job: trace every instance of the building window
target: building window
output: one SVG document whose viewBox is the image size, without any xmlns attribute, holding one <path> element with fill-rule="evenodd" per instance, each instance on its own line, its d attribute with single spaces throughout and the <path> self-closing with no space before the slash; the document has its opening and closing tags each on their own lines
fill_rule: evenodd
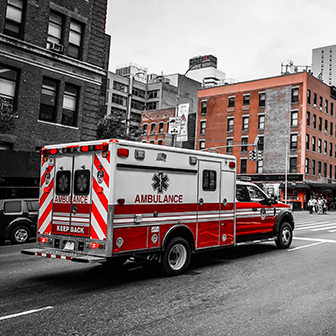
<svg viewBox="0 0 336 336">
<path fill-rule="evenodd" d="M 232 154 L 233 149 L 232 147 L 233 143 L 233 139 L 232 138 L 228 138 L 227 140 L 227 144 L 226 153 L 231 154 Z"/>
<path fill-rule="evenodd" d="M 310 138 L 309 134 L 306 134 L 306 150 L 309 150 L 310 144 Z"/>
<path fill-rule="evenodd" d="M 228 118 L 227 121 L 227 132 L 233 132 L 234 128 L 234 118 Z"/>
<path fill-rule="evenodd" d="M 333 157 L 333 144 L 331 141 L 329 144 L 329 156 L 332 157 Z"/>
<path fill-rule="evenodd" d="M 291 114 L 291 126 L 293 127 L 297 127 L 298 125 L 298 111 L 292 111 Z"/>
<path fill-rule="evenodd" d="M 240 162 L 240 174 L 246 174 L 247 172 L 247 159 L 241 159 Z"/>
<path fill-rule="evenodd" d="M 157 106 L 158 102 L 148 102 L 150 103 L 146 103 L 146 110 L 153 110 L 157 109 Z"/>
<path fill-rule="evenodd" d="M 79 59 L 81 56 L 81 50 L 82 40 L 83 28 L 82 24 L 76 21 L 72 20 L 71 19 L 70 24 L 69 38 L 68 55 L 71 57 Z"/>
<path fill-rule="evenodd" d="M 248 148 L 247 146 L 248 142 L 248 138 L 247 137 L 243 137 L 242 139 L 241 137 L 241 146 L 242 144 L 241 148 L 241 152 L 247 152 Z"/>
<path fill-rule="evenodd" d="M 145 108 L 145 104 L 144 102 L 133 99 L 131 99 L 131 108 L 132 108 L 139 111 L 143 111 Z"/>
<path fill-rule="evenodd" d="M 120 105 L 126 106 L 126 97 L 113 93 L 112 94 L 112 103 L 114 103 Z"/>
<path fill-rule="evenodd" d="M 263 160 L 259 160 L 261 161 L 257 161 L 257 166 L 256 173 L 261 174 L 263 173 Z"/>
<path fill-rule="evenodd" d="M 22 36 L 23 22 L 23 0 L 7 0 L 7 4 L 4 29 L 4 34 L 17 38 L 21 38 Z"/>
<path fill-rule="evenodd" d="M 323 118 L 319 117 L 319 129 L 318 127 L 319 131 L 323 132 L 322 131 L 322 119 Z"/>
<path fill-rule="evenodd" d="M 307 92 L 307 104 L 309 104 L 310 106 L 311 102 L 311 90 L 308 89 Z"/>
<path fill-rule="evenodd" d="M 153 91 L 148 91 L 147 94 L 147 99 L 158 98 L 158 96 L 159 90 L 151 90 Z"/>
<path fill-rule="evenodd" d="M 321 139 L 318 139 L 318 153 L 321 154 L 322 154 L 322 143 Z"/>
<path fill-rule="evenodd" d="M 244 116 L 242 119 L 242 130 L 244 131 L 248 131 L 249 127 L 249 118 L 248 116 Z"/>
<path fill-rule="evenodd" d="M 323 108 L 323 99 L 320 95 L 319 100 L 319 106 L 321 112 Z"/>
<path fill-rule="evenodd" d="M 154 123 L 151 124 L 151 129 L 150 134 L 153 135 L 155 134 L 155 130 L 156 124 Z"/>
<path fill-rule="evenodd" d="M 334 125 L 333 127 L 333 122 L 330 122 L 330 135 L 333 136 L 333 131 Z"/>
<path fill-rule="evenodd" d="M 155 144 L 155 141 L 154 140 L 150 140 L 149 143 L 151 144 Z"/>
<path fill-rule="evenodd" d="M 158 140 L 158 145 L 163 145 L 163 140 L 161 139 Z"/>
<path fill-rule="evenodd" d="M 113 81 L 113 89 L 119 91 L 126 93 L 127 93 L 128 89 L 128 86 L 125 84 L 115 81 Z"/>
<path fill-rule="evenodd" d="M 63 100 L 63 106 L 61 123 L 65 125 L 72 126 L 76 126 L 77 122 L 77 118 L 78 110 L 77 105 L 78 97 L 78 93 L 79 91 L 77 87 L 70 85 L 66 84 L 65 86 Z"/>
<path fill-rule="evenodd" d="M 56 107 L 58 87 L 58 82 L 55 81 L 44 77 L 42 86 L 41 99 L 39 117 L 40 120 L 52 122 L 57 122 L 57 112 Z"/>
<path fill-rule="evenodd" d="M 201 121 L 200 124 L 200 135 L 205 135 L 206 133 L 206 121 Z"/>
<path fill-rule="evenodd" d="M 4 67 L 0 65 L 0 96 L 1 104 L 4 104 L 11 105 L 12 109 L 14 107 L 14 103 L 16 91 L 17 82 L 18 78 L 18 72 L 14 70 L 7 68 Z"/>
<path fill-rule="evenodd" d="M 290 165 L 289 169 L 289 173 L 297 173 L 297 158 L 295 157 L 291 157 L 289 161 L 289 165 Z"/>
<path fill-rule="evenodd" d="M 260 130 L 264 130 L 265 128 L 265 115 L 258 115 L 258 129 Z"/>
<path fill-rule="evenodd" d="M 318 107 L 317 106 L 317 95 L 318 94 L 314 93 L 313 98 L 314 108 Z"/>
<path fill-rule="evenodd" d="M 324 167 L 323 166 L 324 177 L 327 177 L 327 163 L 324 163 L 323 165 Z"/>
<path fill-rule="evenodd" d="M 132 87 L 132 94 L 137 97 L 145 99 L 145 91 L 135 87 Z"/>
<path fill-rule="evenodd" d="M 205 149 L 205 141 L 201 140 L 199 143 L 199 148 L 202 149 L 200 150 Z"/>
<path fill-rule="evenodd" d="M 228 97 L 228 107 L 234 107 L 235 105 L 235 96 L 230 96 L 232 97 Z"/>
<path fill-rule="evenodd" d="M 257 148 L 259 151 L 263 151 L 264 149 L 264 138 L 263 136 L 259 136 L 258 141 Z"/>
<path fill-rule="evenodd" d="M 313 118 L 313 129 L 316 129 L 316 116 L 314 113 Z"/>
<path fill-rule="evenodd" d="M 164 123 L 163 122 L 159 122 L 159 133 L 162 134 L 163 133 Z"/>
<path fill-rule="evenodd" d="M 310 126 L 310 113 L 311 112 L 307 111 L 307 119 L 306 120 L 307 126 Z"/>
<path fill-rule="evenodd" d="M 243 105 L 250 105 L 250 94 L 244 94 L 243 97 Z"/>
<path fill-rule="evenodd" d="M 60 14 L 53 12 L 51 12 L 49 18 L 49 22 L 47 40 L 47 47 L 51 49 L 51 46 L 55 46 L 55 47 L 59 46 L 59 51 L 63 51 L 62 41 L 63 35 L 63 18 Z"/>
<path fill-rule="evenodd" d="M 305 163 L 305 174 L 309 174 L 309 168 L 310 170 L 309 165 L 309 160 L 310 159 L 306 158 Z"/>
<path fill-rule="evenodd" d="M 332 164 L 330 164 L 329 167 L 329 177 L 331 180 L 333 175 L 332 174 Z"/>
<path fill-rule="evenodd" d="M 314 136 L 312 136 L 312 151 L 315 152 L 316 152 L 316 137 Z"/>
<path fill-rule="evenodd" d="M 266 94 L 265 92 L 260 92 L 259 95 L 259 107 L 263 107 L 265 106 Z"/>
<path fill-rule="evenodd" d="M 297 134 L 291 134 L 290 137 L 290 149 L 293 150 L 297 150 L 297 142 L 298 138 Z"/>
<path fill-rule="evenodd" d="M 143 124 L 143 135 L 147 135 L 148 124 L 147 126 L 147 124 Z"/>
<path fill-rule="evenodd" d="M 324 141 L 323 150 L 324 148 L 324 155 L 327 155 L 327 141 Z"/>
<path fill-rule="evenodd" d="M 326 98 L 325 103 L 325 113 L 328 114 L 328 101 Z"/>
<path fill-rule="evenodd" d="M 299 88 L 292 88 L 291 93 L 291 103 L 293 104 L 297 104 L 299 101 Z"/>
<path fill-rule="evenodd" d="M 330 107 L 330 115 L 333 116 L 334 112 L 334 106 L 333 102 L 331 102 Z"/>
<path fill-rule="evenodd" d="M 207 113 L 207 101 L 205 100 L 203 101 L 201 101 L 201 115 L 206 115 Z"/>
<path fill-rule="evenodd" d="M 325 134 L 328 134 L 328 120 L 325 120 Z"/>
<path fill-rule="evenodd" d="M 135 122 L 139 124 L 141 124 L 141 114 L 131 112 L 130 119 L 130 120 Z M 124 119 L 126 119 L 126 114 L 125 112 L 123 120 Z"/>
<path fill-rule="evenodd" d="M 316 162 L 313 158 L 312 160 L 312 176 L 315 176 L 316 174 Z"/>
</svg>

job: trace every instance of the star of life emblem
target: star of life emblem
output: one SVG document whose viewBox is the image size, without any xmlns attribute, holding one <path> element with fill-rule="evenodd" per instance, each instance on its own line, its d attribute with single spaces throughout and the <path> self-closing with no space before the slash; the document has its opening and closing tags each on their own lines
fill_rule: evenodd
<svg viewBox="0 0 336 336">
<path fill-rule="evenodd" d="M 152 186 L 153 190 L 159 192 L 157 193 L 162 194 L 164 190 L 166 192 L 169 186 L 168 181 L 169 183 L 169 178 L 167 174 L 160 172 L 158 173 L 154 173 L 152 180 L 153 181 Z"/>
</svg>

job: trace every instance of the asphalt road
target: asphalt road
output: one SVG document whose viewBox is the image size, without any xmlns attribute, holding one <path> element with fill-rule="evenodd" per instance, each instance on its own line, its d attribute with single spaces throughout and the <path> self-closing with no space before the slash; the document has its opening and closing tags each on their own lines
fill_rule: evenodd
<svg viewBox="0 0 336 336">
<path fill-rule="evenodd" d="M 191 269 L 182 276 L 170 278 L 162 277 L 156 267 L 146 264 L 127 263 L 123 268 L 113 271 L 98 265 L 86 265 L 65 261 L 40 258 L 20 254 L 21 246 L 8 245 L 0 247 L 0 335 L 204 335 L 336 335 L 336 261 L 336 214 L 320 215 L 309 215 L 305 213 L 296 213 L 297 228 L 292 246 L 289 250 L 277 250 L 274 243 L 239 247 L 193 256 Z M 35 246 L 28 243 L 25 248 Z"/>
</svg>

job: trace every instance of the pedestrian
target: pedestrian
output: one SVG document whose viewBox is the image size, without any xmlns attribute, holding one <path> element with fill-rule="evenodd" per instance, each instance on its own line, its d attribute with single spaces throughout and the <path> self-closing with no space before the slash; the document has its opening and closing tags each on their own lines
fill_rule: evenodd
<svg viewBox="0 0 336 336">
<path fill-rule="evenodd" d="M 314 213 L 313 212 L 314 205 L 313 198 L 312 196 L 311 196 L 308 202 L 308 209 L 310 214 Z"/>
<path fill-rule="evenodd" d="M 317 213 L 317 200 L 315 196 L 312 201 L 313 205 L 313 213 Z"/>
<path fill-rule="evenodd" d="M 318 214 L 322 214 L 323 212 L 323 201 L 321 197 L 319 197 L 317 203 L 318 210 Z"/>
<path fill-rule="evenodd" d="M 322 197 L 322 202 L 323 214 L 325 214 L 327 209 L 327 204 L 326 199 Z"/>
</svg>

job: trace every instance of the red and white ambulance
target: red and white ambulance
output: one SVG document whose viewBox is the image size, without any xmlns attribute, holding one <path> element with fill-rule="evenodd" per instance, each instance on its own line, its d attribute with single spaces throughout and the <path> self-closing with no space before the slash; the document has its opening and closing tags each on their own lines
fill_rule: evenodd
<svg viewBox="0 0 336 336">
<path fill-rule="evenodd" d="M 121 140 L 105 140 L 45 146 L 42 155 L 40 190 L 40 205 L 38 225 L 38 248 L 22 250 L 25 254 L 83 262 L 97 262 L 124 261 L 130 257 L 142 257 L 160 262 L 165 274 L 174 275 L 184 272 L 189 265 L 191 253 L 204 250 L 275 239 L 278 248 L 288 248 L 291 244 L 294 227 L 294 220 L 289 206 L 270 199 L 254 184 L 236 181 L 236 160 L 234 156 L 160 146 Z"/>
</svg>

